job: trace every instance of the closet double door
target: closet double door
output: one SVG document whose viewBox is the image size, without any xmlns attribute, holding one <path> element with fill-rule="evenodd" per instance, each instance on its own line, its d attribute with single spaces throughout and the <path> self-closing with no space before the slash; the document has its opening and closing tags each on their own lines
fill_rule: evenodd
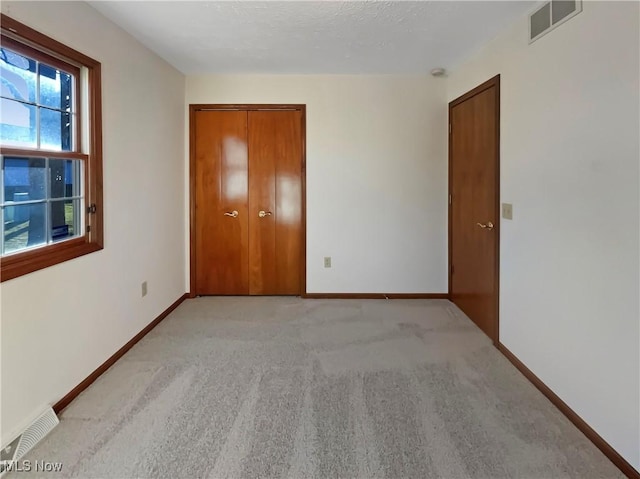
<svg viewBox="0 0 640 479">
<path fill-rule="evenodd" d="M 303 126 L 303 113 L 300 109 L 264 110 L 218 110 L 204 108 L 192 110 L 191 119 L 192 163 L 192 192 L 195 202 L 192 206 L 192 268 L 196 269 L 192 277 L 192 291 L 199 295 L 301 295 L 301 278 L 303 227 L 302 222 Z"/>
</svg>

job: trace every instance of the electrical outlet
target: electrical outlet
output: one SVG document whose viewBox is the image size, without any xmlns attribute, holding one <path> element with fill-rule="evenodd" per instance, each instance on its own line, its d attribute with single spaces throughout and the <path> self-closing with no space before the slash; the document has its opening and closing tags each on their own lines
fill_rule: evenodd
<svg viewBox="0 0 640 479">
<path fill-rule="evenodd" d="M 324 257 L 324 267 L 327 268 L 331 268 L 331 257 Z"/>
<path fill-rule="evenodd" d="M 147 295 L 148 289 L 147 281 L 143 281 L 141 285 L 141 289 L 142 297 L 144 297 Z"/>
<path fill-rule="evenodd" d="M 512 204 L 506 203 L 502 203 L 502 217 L 505 219 L 512 220 L 513 218 L 513 213 Z"/>
</svg>

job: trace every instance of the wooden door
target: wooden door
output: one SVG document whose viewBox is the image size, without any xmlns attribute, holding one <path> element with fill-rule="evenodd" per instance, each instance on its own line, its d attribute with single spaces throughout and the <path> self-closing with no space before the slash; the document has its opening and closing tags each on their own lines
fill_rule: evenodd
<svg viewBox="0 0 640 479">
<path fill-rule="evenodd" d="M 247 111 L 196 111 L 192 117 L 192 150 L 194 173 L 195 210 L 194 239 L 192 266 L 195 270 L 195 295 L 241 295 L 249 293 L 248 246 L 249 229 L 248 188 Z"/>
<path fill-rule="evenodd" d="M 298 110 L 277 111 L 249 111 L 248 116 L 249 181 L 249 292 L 253 295 L 299 295 L 301 291 L 302 208 L 302 112 Z"/>
<path fill-rule="evenodd" d="M 499 77 L 495 77 L 454 101 L 449 105 L 450 125 L 450 192 L 451 196 L 450 213 L 450 299 L 493 340 L 498 341 L 498 315 L 499 195 Z"/>
</svg>

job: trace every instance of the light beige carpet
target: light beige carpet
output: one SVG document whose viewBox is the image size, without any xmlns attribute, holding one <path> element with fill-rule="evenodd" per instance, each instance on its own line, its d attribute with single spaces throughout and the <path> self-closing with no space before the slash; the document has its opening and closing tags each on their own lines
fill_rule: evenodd
<svg viewBox="0 0 640 479">
<path fill-rule="evenodd" d="M 45 477 L 117 478 L 245 478 L 272 477 L 309 478 L 619 478 L 622 474 L 492 346 L 490 342 L 453 304 L 443 300 L 304 300 L 297 298 L 200 298 L 186 301 L 68 407 L 61 415 L 61 424 L 24 459 L 64 462 L 62 474 L 41 474 Z M 26 477 L 15 473 L 6 477 Z"/>
</svg>

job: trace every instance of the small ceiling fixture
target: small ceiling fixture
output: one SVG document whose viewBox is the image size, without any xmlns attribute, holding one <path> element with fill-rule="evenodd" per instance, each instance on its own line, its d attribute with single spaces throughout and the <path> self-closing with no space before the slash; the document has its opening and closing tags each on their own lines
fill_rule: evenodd
<svg viewBox="0 0 640 479">
<path fill-rule="evenodd" d="M 435 77 L 440 77 L 445 76 L 446 72 L 447 71 L 443 68 L 435 68 L 430 71 L 431 75 Z"/>
</svg>

